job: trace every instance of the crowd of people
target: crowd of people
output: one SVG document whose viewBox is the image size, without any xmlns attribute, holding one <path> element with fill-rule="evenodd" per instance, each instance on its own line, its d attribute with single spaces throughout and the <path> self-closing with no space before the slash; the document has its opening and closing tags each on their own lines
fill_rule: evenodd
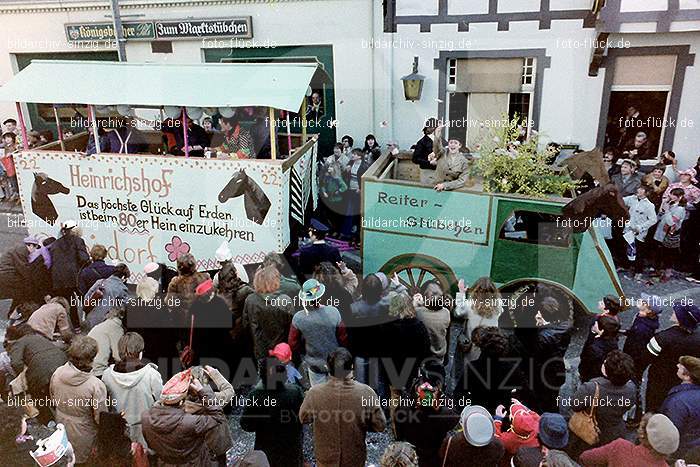
<svg viewBox="0 0 700 467">
<path fill-rule="evenodd" d="M 313 425 L 313 456 L 318 466 L 363 466 L 367 461 L 367 432 L 387 432 L 392 440 L 378 462 L 383 466 L 614 466 L 700 463 L 700 307 L 682 300 L 668 305 L 661 297 L 644 294 L 634 303 L 637 313 L 629 329 L 623 329 L 621 313 L 632 313 L 617 295 L 601 297 L 599 314 L 587 322 L 572 394 L 564 393 L 569 346 L 575 331 L 570 299 L 545 283 L 532 288 L 530 300 L 512 309 L 489 276 L 468 284 L 459 280 L 454 297 L 446 285 L 432 279 L 414 287 L 379 271 L 360 277 L 346 263 L 331 237 L 359 242 L 361 176 L 383 154 L 375 137 L 369 133 L 360 149 L 347 134 L 319 164 L 320 217 L 309 220 L 308 238 L 293 256 L 270 253 L 256 269 L 234 263 L 229 244 L 223 243 L 213 255 L 219 263 L 217 271 L 199 272 L 197 259 L 188 252 L 177 257 L 175 268 L 151 262 L 138 272 L 123 264 L 108 264 L 105 245 L 87 246 L 75 221 L 63 221 L 55 239 L 29 236 L 0 257 L 0 296 L 12 298 L 0 369 L 1 449 L 15 465 L 33 465 L 39 452 L 52 446 L 61 463 L 91 465 L 303 465 L 308 458 L 303 449 L 304 424 Z M 698 167 L 679 171 L 672 151 L 663 152 L 658 165 L 639 165 L 639 152 L 606 150 L 603 163 L 629 211 L 629 223 L 611 228 L 608 241 L 617 265 L 643 280 L 656 270 L 665 282 L 675 270 L 698 267 Z M 439 124 L 428 120 L 412 155 L 423 183 L 439 191 L 467 187 L 472 157 L 456 138 L 445 141 Z M 220 118 L 224 138 L 217 150 L 234 158 L 263 157 L 237 119 Z M 234 440 L 228 415 L 235 410 L 242 429 L 255 434 L 254 446 L 242 458 L 230 458 Z M 207 119 L 204 128 L 188 120 L 188 152 L 197 158 L 213 148 Z M 130 152 L 138 142 L 126 125 L 97 139 L 111 152 Z M 169 132 L 164 132 L 168 152 L 185 151 L 182 132 Z M 667 313 L 673 325 L 662 330 L 660 318 Z M 392 141 L 386 151 L 397 157 L 398 145 Z M 3 141 L 11 154 L 16 135 Z M 65 435 L 62 445 L 45 441 Z"/>
<path fill-rule="evenodd" d="M 27 427 L 45 437 L 64 432 L 69 445 L 62 454 L 80 464 L 141 465 L 304 465 L 303 424 L 311 424 L 316 465 L 362 466 L 367 460 L 366 433 L 388 431 L 394 440 L 379 460 L 382 466 L 493 465 L 629 465 L 630 459 L 644 459 L 644 465 L 666 465 L 677 459 L 697 462 L 700 451 L 700 307 L 676 302 L 669 312 L 658 296 L 644 295 L 638 303 L 638 314 L 629 330 L 621 330 L 620 314 L 626 312 L 618 297 L 603 296 L 580 356 L 577 389 L 568 397 L 561 390 L 566 374 L 564 358 L 574 331 L 570 303 L 553 289 L 542 284 L 533 291 L 531 304 L 515 310 L 507 309 L 496 285 L 486 276 L 469 286 L 461 280 L 454 298 L 438 281 L 429 281 L 417 289 L 409 289 L 397 278 L 377 272 L 360 279 L 342 260 L 339 251 L 325 240 L 330 229 L 315 218 L 309 228 L 309 241 L 293 259 L 271 252 L 254 272 L 232 262 L 232 253 L 225 242 L 215 253 L 221 269 L 201 273 L 192 254 L 178 256 L 176 272 L 163 264 L 147 264 L 134 290 L 125 283 L 132 273 L 125 264 L 106 265 L 106 247 L 95 244 L 88 250 L 74 222 L 64 222 L 56 239 L 47 243 L 30 236 L 0 260 L 44 279 L 17 286 L 0 364 L 3 415 L 2 448 L 21 464 L 33 465 L 31 454 L 43 441 L 28 442 Z M 241 459 L 226 458 L 234 442 L 227 415 L 238 409 L 241 429 L 255 433 L 254 448 Z M 659 316 L 671 312 L 672 327 L 661 329 Z"/>
</svg>

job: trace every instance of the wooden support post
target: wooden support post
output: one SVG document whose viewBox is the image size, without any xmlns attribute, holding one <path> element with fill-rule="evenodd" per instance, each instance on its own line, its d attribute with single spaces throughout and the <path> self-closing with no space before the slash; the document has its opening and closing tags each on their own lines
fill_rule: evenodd
<svg viewBox="0 0 700 467">
<path fill-rule="evenodd" d="M 57 135 L 59 140 L 60 146 L 62 151 L 65 151 L 65 145 L 63 141 L 63 133 L 60 122 L 57 109 L 55 105 L 52 106 L 55 119 L 55 121 L 57 128 Z"/>
<path fill-rule="evenodd" d="M 269 129 L 270 133 L 271 155 L 271 159 L 276 161 L 277 156 L 276 125 L 274 108 L 269 107 Z"/>
<path fill-rule="evenodd" d="M 307 135 L 307 121 L 306 117 L 307 109 L 307 102 L 306 97 L 303 98 L 302 109 L 301 121 L 302 123 L 302 145 L 306 143 Z"/>
<path fill-rule="evenodd" d="M 28 142 L 28 138 L 26 126 L 21 107 L 21 103 L 17 102 L 16 107 L 17 112 L 20 123 L 23 141 L 23 150 L 29 150 Z"/>
<path fill-rule="evenodd" d="M 98 128 L 96 123 L 96 119 L 94 109 L 92 105 L 88 104 L 88 116 L 93 132 L 93 136 L 95 144 L 95 151 L 98 155 L 101 152 L 100 148 L 100 144 L 98 132 Z M 116 129 L 112 131 L 117 131 Z"/>
<path fill-rule="evenodd" d="M 186 108 L 182 106 L 182 120 L 184 137 L 185 157 L 189 157 L 189 146 L 187 122 L 187 117 Z"/>
</svg>

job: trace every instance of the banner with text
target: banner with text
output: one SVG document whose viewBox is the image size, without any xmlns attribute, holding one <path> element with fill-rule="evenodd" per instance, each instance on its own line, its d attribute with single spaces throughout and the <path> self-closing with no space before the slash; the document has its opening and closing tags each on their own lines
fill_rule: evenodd
<svg viewBox="0 0 700 467">
<path fill-rule="evenodd" d="M 415 236 L 480 244 L 487 244 L 489 236 L 489 224 L 491 212 L 491 196 L 457 191 L 448 191 L 438 192 L 431 188 L 385 183 L 366 182 L 363 186 L 363 210 L 362 227 L 367 230 L 373 230 Z"/>
<path fill-rule="evenodd" d="M 289 243 L 286 185 L 281 164 L 261 161 L 241 161 L 138 155 L 98 155 L 86 157 L 77 153 L 24 152 L 15 156 L 22 203 L 29 233 L 45 236 L 57 236 L 61 222 L 72 219 L 78 222 L 87 245 L 102 244 L 106 246 L 111 260 L 127 263 L 138 277 L 145 264 L 154 261 L 173 266 L 178 256 L 190 252 L 197 258 L 200 270 L 217 269 L 214 252 L 224 241 L 228 242 L 235 262 L 246 264 L 260 262 L 269 251 L 282 252 Z"/>
</svg>

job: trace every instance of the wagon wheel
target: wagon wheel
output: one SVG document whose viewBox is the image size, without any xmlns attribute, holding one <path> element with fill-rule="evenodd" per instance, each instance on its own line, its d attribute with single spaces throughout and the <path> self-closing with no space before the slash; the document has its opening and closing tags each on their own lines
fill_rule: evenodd
<svg viewBox="0 0 700 467">
<path fill-rule="evenodd" d="M 453 294 L 456 287 L 457 281 L 455 276 L 450 267 L 441 261 L 433 257 L 416 254 L 408 254 L 394 257 L 381 267 L 380 271 L 384 273 L 390 278 L 396 273 L 401 284 L 403 285 L 412 293 L 419 289 L 427 282 L 433 280 L 437 281 L 445 292 Z"/>
<path fill-rule="evenodd" d="M 534 320 L 535 307 L 529 306 L 529 300 L 533 300 L 535 296 L 534 292 L 538 285 L 542 284 L 548 288 L 552 296 L 556 298 L 563 310 L 568 314 L 569 318 L 575 326 L 587 321 L 591 316 L 584 305 L 580 302 L 578 298 L 569 291 L 557 283 L 535 279 L 520 279 L 504 284 L 500 289 L 502 296 L 506 301 L 505 312 L 502 316 L 502 321 L 509 318 L 509 323 L 503 322 L 498 325 L 504 327 L 518 327 L 518 323 L 522 318 L 516 317 L 521 312 L 527 311 L 530 316 L 520 315 L 521 317 L 525 318 L 526 322 L 530 319 Z"/>
</svg>

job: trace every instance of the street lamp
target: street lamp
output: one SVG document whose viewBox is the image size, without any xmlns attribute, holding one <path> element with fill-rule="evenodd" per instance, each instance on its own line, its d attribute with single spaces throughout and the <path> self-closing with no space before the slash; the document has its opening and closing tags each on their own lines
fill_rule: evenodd
<svg viewBox="0 0 700 467">
<path fill-rule="evenodd" d="M 405 100 L 414 101 L 420 100 L 422 92 L 423 84 L 425 80 L 425 76 L 418 74 L 418 64 L 419 58 L 414 56 L 413 71 L 412 73 L 401 78 L 404 89 Z"/>
</svg>

